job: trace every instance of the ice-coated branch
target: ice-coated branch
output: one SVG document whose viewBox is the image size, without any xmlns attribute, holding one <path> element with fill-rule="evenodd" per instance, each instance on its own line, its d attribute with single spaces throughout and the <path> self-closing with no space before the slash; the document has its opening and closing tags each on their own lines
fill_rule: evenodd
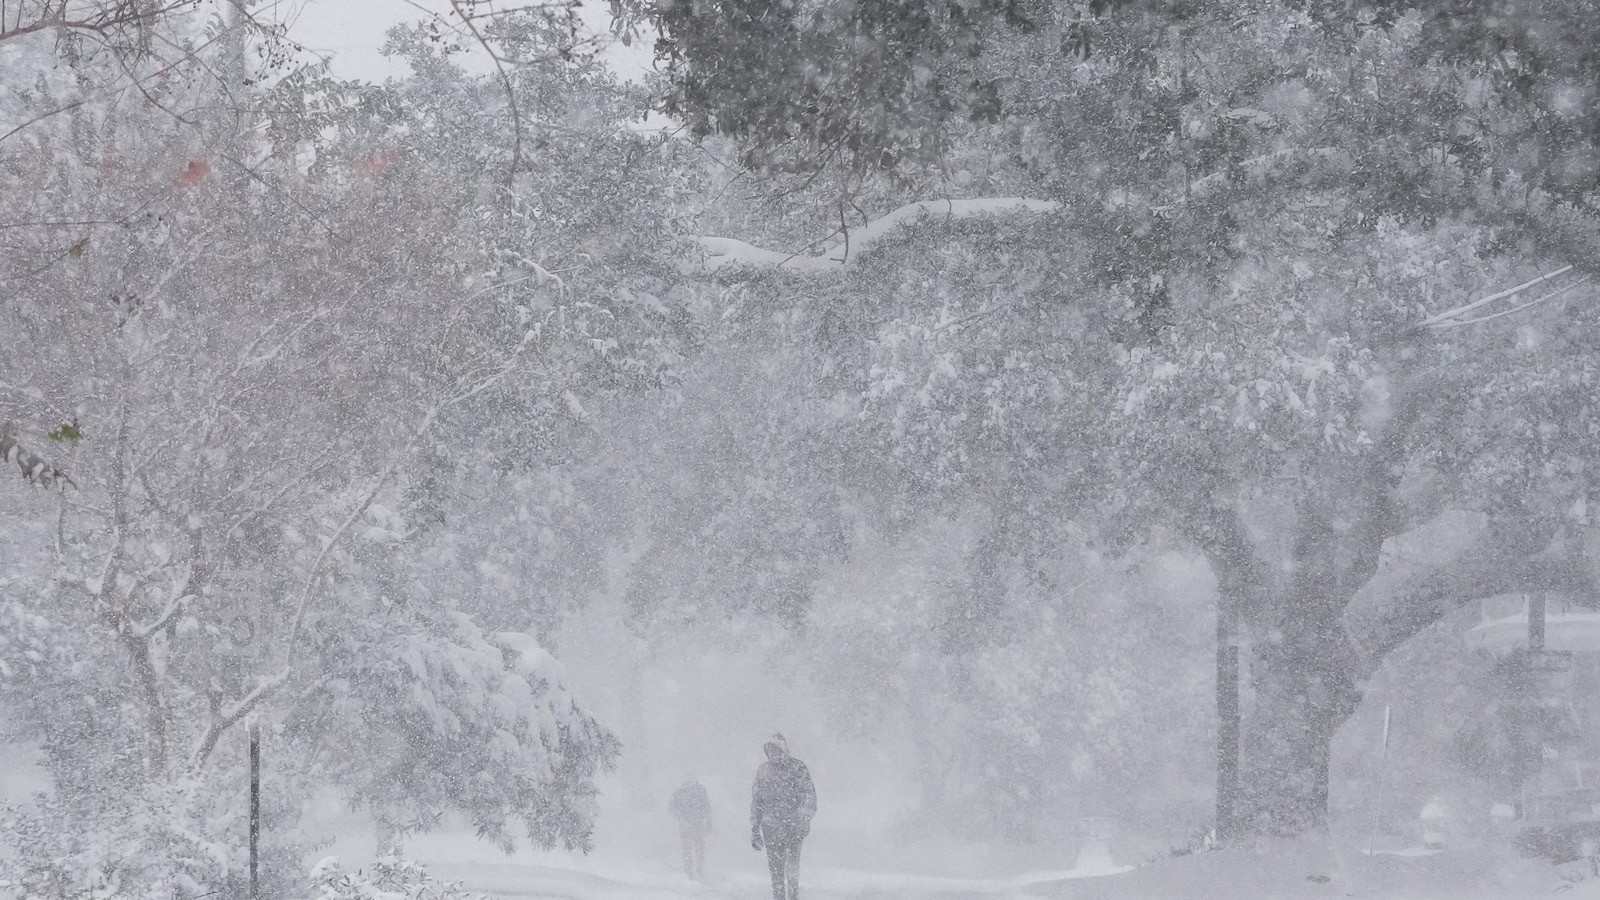
<svg viewBox="0 0 1600 900">
<path fill-rule="evenodd" d="M 1180 515 L 1176 524 L 1180 533 L 1190 540 L 1209 561 L 1216 577 L 1225 617 L 1249 616 L 1266 607 L 1278 581 L 1277 575 L 1258 552 L 1251 539 L 1237 501 L 1225 496 L 1217 496 Z"/>
<path fill-rule="evenodd" d="M 305 614 L 328 555 L 359 518 L 369 507 L 399 467 L 398 459 L 386 466 L 372 486 L 363 497 L 361 501 L 326 539 L 304 578 L 300 595 L 288 635 L 286 652 L 292 655 L 296 638 L 302 626 Z M 417 430 L 413 443 L 430 429 L 433 421 L 439 411 L 438 406 L 428 411 L 422 426 Z"/>
<path fill-rule="evenodd" d="M 302 468 L 295 477 L 289 479 L 262 502 L 245 510 L 237 516 L 221 538 L 223 543 L 231 540 L 237 531 L 251 520 L 267 512 L 281 499 L 293 489 L 329 466 L 334 460 L 330 457 Z"/>
<path fill-rule="evenodd" d="M 873 246 L 900 227 L 924 221 L 945 221 L 1008 214 L 1043 213 L 1059 209 L 1059 202 L 1026 198 L 969 198 L 919 201 L 905 205 L 853 231 L 848 231 L 819 243 L 830 243 L 820 256 L 778 252 L 758 247 L 737 239 L 709 236 L 695 238 L 705 252 L 701 265 L 704 270 L 713 272 L 730 265 L 741 265 L 759 268 L 776 268 L 799 272 L 823 272 L 840 271 L 854 258 L 871 251 Z"/>
<path fill-rule="evenodd" d="M 1441 386 L 1435 380 L 1392 388 L 1385 383 L 1379 388 L 1387 397 L 1369 402 L 1363 416 L 1374 445 L 1360 469 L 1350 507 L 1356 513 L 1346 529 L 1325 533 L 1325 540 L 1344 544 L 1339 571 L 1328 573 L 1347 602 L 1377 574 L 1382 562 L 1384 544 L 1404 528 L 1399 500 L 1401 483 L 1405 473 L 1405 454 Z"/>
</svg>

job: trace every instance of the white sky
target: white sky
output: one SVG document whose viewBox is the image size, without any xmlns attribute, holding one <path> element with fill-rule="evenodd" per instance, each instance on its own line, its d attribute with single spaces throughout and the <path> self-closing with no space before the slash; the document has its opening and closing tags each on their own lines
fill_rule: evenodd
<svg viewBox="0 0 1600 900">
<path fill-rule="evenodd" d="M 381 55 L 387 29 L 399 23 L 419 21 L 434 13 L 446 17 L 450 11 L 450 0 L 266 0 L 255 8 L 262 17 L 289 24 L 289 37 L 320 55 L 332 57 L 336 76 L 376 81 L 406 75 L 404 64 Z M 649 68 L 652 53 L 647 42 L 628 48 L 613 46 L 602 57 L 623 76 Z M 603 0 L 586 0 L 583 10 L 591 30 L 604 34 L 610 23 L 609 7 Z M 480 55 L 461 62 L 469 70 L 489 70 L 489 62 Z"/>
</svg>

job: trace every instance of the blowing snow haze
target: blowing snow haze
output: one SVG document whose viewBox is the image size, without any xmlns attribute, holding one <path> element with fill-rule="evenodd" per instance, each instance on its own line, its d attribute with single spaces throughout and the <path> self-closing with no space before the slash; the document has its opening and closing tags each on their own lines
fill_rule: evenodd
<svg viewBox="0 0 1600 900">
<path fill-rule="evenodd" d="M 1600 531 L 1593 514 L 1600 465 L 1599 8 L 1571 0 L 1451 0 L 1426 6 L 1286 0 L 902 3 L 897 0 L 617 0 L 613 4 L 0 1 L 0 898 L 347 900 L 388 896 L 893 900 L 974 898 L 1498 900 L 1547 894 L 1600 898 Z"/>
</svg>

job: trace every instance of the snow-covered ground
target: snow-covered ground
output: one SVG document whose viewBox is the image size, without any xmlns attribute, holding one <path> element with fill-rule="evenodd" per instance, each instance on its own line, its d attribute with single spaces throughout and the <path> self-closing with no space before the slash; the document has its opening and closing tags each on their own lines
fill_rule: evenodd
<svg viewBox="0 0 1600 900">
<path fill-rule="evenodd" d="M 437 835 L 417 840 L 408 850 L 428 862 L 431 872 L 497 898 L 701 898 L 733 898 L 759 900 L 771 895 L 763 855 L 749 848 L 723 847 L 711 854 L 707 878 L 701 884 L 689 880 L 662 858 L 625 859 L 619 854 L 600 851 L 588 856 L 560 853 L 505 856 L 470 843 L 470 836 Z M 929 873 L 946 867 L 931 862 L 928 869 L 856 868 L 837 864 L 823 851 L 820 859 L 802 864 L 802 889 L 809 898 L 942 898 L 992 898 L 998 900 L 1044 896 L 1034 888 L 1066 880 L 1104 875 L 1108 871 L 1093 863 L 1081 870 L 1045 871 L 1000 877 L 966 877 Z"/>
<path fill-rule="evenodd" d="M 1398 848 L 1369 855 L 1364 849 L 1319 839 L 1274 842 L 1124 865 L 1094 845 L 1054 868 L 1041 858 L 1032 865 L 985 845 L 918 846 L 863 832 L 841 839 L 822 836 L 809 845 L 802 866 L 802 889 L 808 900 L 1320 900 L 1343 897 L 1370 900 L 1514 900 L 1555 895 L 1566 900 L 1600 900 L 1600 880 L 1587 860 L 1558 867 L 1541 860 L 1523 858 L 1508 846 L 1476 846 L 1435 852 Z M 765 900 L 770 894 L 763 856 L 741 842 L 737 833 L 720 833 L 708 848 L 708 877 L 703 884 L 690 881 L 678 870 L 676 836 L 665 829 L 658 836 L 614 824 L 596 837 L 611 837 L 589 854 L 520 850 L 508 857 L 459 828 L 417 837 L 407 843 L 407 853 L 427 863 L 431 872 L 495 899 L 558 898 L 565 900 Z M 335 849 L 355 865 L 372 854 L 367 834 L 351 839 L 358 829 L 347 829 Z M 995 870 L 1009 863 L 1014 871 Z"/>
<path fill-rule="evenodd" d="M 1426 855 L 1340 853 L 1312 844 L 1238 849 L 1159 861 L 1124 872 L 1067 871 L 1026 873 L 1000 878 L 949 878 L 905 872 L 873 872 L 816 865 L 803 870 L 802 889 L 811 900 L 1091 900 L 1320 900 L 1324 898 L 1369 898 L 1373 900 L 1513 900 L 1553 895 L 1578 900 L 1600 899 L 1600 886 L 1586 863 L 1557 868 L 1505 852 L 1479 848 Z M 570 900 L 609 898 L 728 898 L 762 900 L 769 895 L 765 877 L 749 865 L 731 865 L 701 885 L 675 874 L 636 867 L 612 870 L 597 861 L 589 865 L 456 858 L 435 860 L 433 871 L 497 898 L 564 898 Z"/>
<path fill-rule="evenodd" d="M 658 814 L 602 801 L 609 808 L 599 821 L 593 852 L 540 851 L 522 847 L 508 855 L 474 837 L 469 829 L 458 825 L 406 840 L 405 854 L 425 863 L 433 874 L 494 898 L 563 898 L 567 900 L 703 898 L 707 900 L 763 900 L 771 895 L 764 853 L 751 849 L 743 821 L 722 822 L 707 843 L 706 880 L 697 884 L 683 875 L 676 829 L 664 811 Z M 1094 879 L 1129 869 L 1115 860 L 1104 845 L 1092 844 L 1076 851 L 1042 848 L 1027 851 L 1005 845 L 906 838 L 881 828 L 835 820 L 827 830 L 815 830 L 802 855 L 802 890 L 807 898 L 923 898 L 1004 900 L 1047 896 L 1038 888 L 1071 879 Z M 308 834 L 330 842 L 317 853 L 337 855 L 348 868 L 358 868 L 374 855 L 373 833 L 362 817 L 329 809 L 303 823 Z"/>
</svg>

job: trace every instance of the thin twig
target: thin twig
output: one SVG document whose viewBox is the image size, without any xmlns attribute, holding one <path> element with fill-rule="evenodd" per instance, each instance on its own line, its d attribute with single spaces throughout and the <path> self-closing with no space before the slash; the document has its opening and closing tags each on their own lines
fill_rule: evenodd
<svg viewBox="0 0 1600 900">
<path fill-rule="evenodd" d="M 494 63 L 500 80 L 504 88 L 512 118 L 514 134 L 511 159 L 506 176 L 506 185 L 508 189 L 513 186 L 515 175 L 521 165 L 522 141 L 522 127 L 520 111 L 513 84 L 502 60 L 479 30 L 472 16 L 462 10 L 460 0 L 451 0 L 451 7 Z"/>
</svg>

